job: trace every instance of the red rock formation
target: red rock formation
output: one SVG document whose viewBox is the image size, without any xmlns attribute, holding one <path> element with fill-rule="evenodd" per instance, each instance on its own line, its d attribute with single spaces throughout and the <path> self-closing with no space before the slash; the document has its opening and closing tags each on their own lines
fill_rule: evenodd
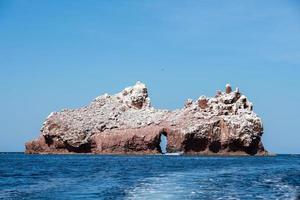
<svg viewBox="0 0 300 200">
<path fill-rule="evenodd" d="M 26 143 L 26 153 L 52 153 L 56 154 L 77 153 L 116 154 L 160 154 L 162 151 L 160 146 L 161 134 L 167 136 L 167 152 L 171 153 L 176 152 L 181 152 L 185 154 L 220 155 L 264 155 L 268 152 L 265 151 L 261 141 L 261 137 L 263 133 L 263 128 L 261 120 L 253 111 L 253 106 L 244 95 L 241 94 L 238 89 L 232 93 L 231 87 L 227 84 L 225 93 L 219 91 L 214 98 L 199 97 L 199 101 L 187 100 L 183 109 L 174 111 L 160 110 L 151 107 L 147 89 L 143 83 L 138 82 L 135 86 L 126 88 L 122 92 L 111 96 L 107 94 L 98 97 L 89 105 L 80 109 L 70 110 L 64 110 L 60 112 L 51 113 L 43 125 L 40 136 L 35 140 Z"/>
</svg>

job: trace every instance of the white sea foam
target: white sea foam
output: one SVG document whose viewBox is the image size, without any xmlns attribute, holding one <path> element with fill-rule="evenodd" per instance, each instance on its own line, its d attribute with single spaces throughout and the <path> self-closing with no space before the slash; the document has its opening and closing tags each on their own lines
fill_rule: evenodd
<svg viewBox="0 0 300 200">
<path fill-rule="evenodd" d="M 125 199 L 163 199 L 161 200 L 170 199 L 174 200 L 179 199 L 220 199 L 218 200 L 227 199 L 235 200 L 240 199 L 267 199 L 265 200 L 274 199 L 296 199 L 298 188 L 294 186 L 289 185 L 281 180 L 281 178 L 275 177 L 271 177 L 252 183 L 254 185 L 243 188 L 244 181 L 238 178 L 230 181 L 233 181 L 226 184 L 226 180 L 221 177 L 225 177 L 228 175 L 233 176 L 239 172 L 234 173 L 234 169 L 230 169 L 225 169 L 215 172 L 210 172 L 204 169 L 200 174 L 198 170 L 186 172 L 168 173 L 163 176 L 145 178 L 131 188 L 126 191 L 127 195 Z M 270 191 L 265 191 L 260 189 L 267 186 Z"/>
</svg>

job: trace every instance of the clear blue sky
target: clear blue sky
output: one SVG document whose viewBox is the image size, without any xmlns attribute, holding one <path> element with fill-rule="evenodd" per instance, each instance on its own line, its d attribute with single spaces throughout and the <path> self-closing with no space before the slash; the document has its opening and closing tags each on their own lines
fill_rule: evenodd
<svg viewBox="0 0 300 200">
<path fill-rule="evenodd" d="M 117 1 L 106 0 L 98 1 L 73 1 L 69 0 L 27 1 L 0 0 L 0 139 L 0 151 L 23 151 L 25 142 L 38 136 L 41 125 L 50 112 L 68 108 L 75 108 L 86 105 L 95 97 L 105 92 L 114 93 L 126 86 L 134 84 L 138 80 L 145 82 L 149 88 L 152 102 L 155 107 L 172 109 L 182 107 L 185 99 L 189 97 L 196 99 L 201 95 L 214 96 L 216 89 L 222 89 L 227 82 L 240 88 L 254 104 L 255 110 L 263 120 L 265 129 L 263 140 L 267 150 L 278 153 L 300 153 L 300 44 L 300 1 L 259 1 L 174 1 L 153 1 L 149 0 Z"/>
</svg>

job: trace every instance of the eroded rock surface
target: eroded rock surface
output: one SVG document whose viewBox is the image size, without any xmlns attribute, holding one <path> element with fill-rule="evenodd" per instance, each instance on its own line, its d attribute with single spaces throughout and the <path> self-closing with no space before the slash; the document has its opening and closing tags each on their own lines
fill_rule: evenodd
<svg viewBox="0 0 300 200">
<path fill-rule="evenodd" d="M 240 93 L 239 89 L 232 91 L 231 86 L 227 84 L 224 92 L 217 91 L 216 96 L 212 98 L 202 96 L 197 100 L 188 99 L 184 104 L 184 108 L 172 111 L 155 109 L 151 106 L 147 88 L 144 83 L 138 82 L 133 86 L 126 88 L 118 94 L 112 95 L 105 94 L 94 99 L 91 104 L 85 107 L 71 110 L 67 109 L 57 112 L 51 113 L 44 123 L 41 129 L 41 135 L 35 140 L 26 143 L 26 153 L 88 153 L 111 154 L 161 154 L 160 139 L 163 133 L 167 138 L 167 153 L 180 152 L 188 154 L 210 154 L 233 155 L 264 155 L 267 153 L 264 148 L 261 139 L 263 132 L 262 120 L 253 112 L 253 104 L 249 102 L 247 97 Z"/>
</svg>

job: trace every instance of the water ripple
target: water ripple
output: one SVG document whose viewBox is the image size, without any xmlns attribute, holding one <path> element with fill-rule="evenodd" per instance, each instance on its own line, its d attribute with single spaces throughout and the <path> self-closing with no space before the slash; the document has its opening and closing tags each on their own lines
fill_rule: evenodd
<svg viewBox="0 0 300 200">
<path fill-rule="evenodd" d="M 300 156 L 283 155 L 272 157 L 199 157 L 177 156 L 128 156 L 68 155 L 35 155 L 13 154 L 0 154 L 0 199 L 108 199 L 191 199 L 300 199 Z"/>
</svg>

